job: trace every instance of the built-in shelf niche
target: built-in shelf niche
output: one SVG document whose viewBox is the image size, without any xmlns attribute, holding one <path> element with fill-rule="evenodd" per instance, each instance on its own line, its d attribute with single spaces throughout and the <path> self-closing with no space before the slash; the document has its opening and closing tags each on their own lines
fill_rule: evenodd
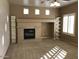
<svg viewBox="0 0 79 59">
<path fill-rule="evenodd" d="M 16 39 L 16 17 L 15 16 L 11 16 L 10 26 L 11 24 L 10 29 L 11 27 L 11 43 L 16 43 L 17 42 Z"/>
<path fill-rule="evenodd" d="M 61 26 L 60 21 L 60 17 L 57 17 L 54 21 L 54 39 L 57 40 L 60 38 L 60 24 Z"/>
<path fill-rule="evenodd" d="M 54 38 L 54 22 L 42 22 L 42 30 L 41 34 L 42 38 L 46 38 L 44 39 L 49 38 Z"/>
</svg>

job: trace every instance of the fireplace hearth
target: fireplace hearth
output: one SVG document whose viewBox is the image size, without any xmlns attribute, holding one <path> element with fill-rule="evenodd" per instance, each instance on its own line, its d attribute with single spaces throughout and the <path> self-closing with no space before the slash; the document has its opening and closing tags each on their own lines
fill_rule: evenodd
<svg viewBox="0 0 79 59">
<path fill-rule="evenodd" d="M 24 39 L 35 39 L 35 29 L 24 29 Z"/>
</svg>

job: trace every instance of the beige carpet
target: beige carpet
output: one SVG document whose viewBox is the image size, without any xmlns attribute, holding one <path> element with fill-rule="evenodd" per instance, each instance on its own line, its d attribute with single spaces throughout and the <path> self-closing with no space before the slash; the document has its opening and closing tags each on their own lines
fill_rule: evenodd
<svg viewBox="0 0 79 59">
<path fill-rule="evenodd" d="M 53 40 L 48 39 L 50 40 L 45 39 L 47 40 L 36 41 L 34 40 L 25 40 L 25 42 L 16 44 L 12 44 L 9 48 L 8 53 L 7 51 L 6 58 L 4 59 L 78 59 L 77 56 L 77 47 L 75 47 L 66 43 L 61 41 L 59 41 L 55 40 L 57 41 Z"/>
</svg>

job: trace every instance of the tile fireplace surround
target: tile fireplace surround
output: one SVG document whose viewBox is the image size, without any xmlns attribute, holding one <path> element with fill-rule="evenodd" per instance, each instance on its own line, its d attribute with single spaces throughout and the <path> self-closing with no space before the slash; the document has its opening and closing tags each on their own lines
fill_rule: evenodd
<svg viewBox="0 0 79 59">
<path fill-rule="evenodd" d="M 18 37 L 18 43 L 20 43 L 24 41 L 24 29 L 28 29 L 29 28 L 30 29 L 30 28 L 35 28 L 35 40 L 40 40 L 41 37 L 41 33 L 42 31 L 41 31 L 41 27 L 42 25 L 41 25 L 41 22 L 53 22 L 53 20 L 41 20 L 39 21 L 39 20 L 31 20 L 31 19 L 30 20 L 29 19 L 17 19 L 17 33 L 18 34 L 17 37 Z M 31 21 L 30 20 L 31 20 Z"/>
<path fill-rule="evenodd" d="M 35 28 L 36 32 L 35 31 L 35 35 L 36 33 L 35 38 L 40 38 L 41 36 L 41 23 L 18 23 L 18 30 L 17 28 L 18 32 L 18 42 L 20 42 L 24 41 L 24 29 L 27 29 L 30 28 L 28 29 Z"/>
</svg>

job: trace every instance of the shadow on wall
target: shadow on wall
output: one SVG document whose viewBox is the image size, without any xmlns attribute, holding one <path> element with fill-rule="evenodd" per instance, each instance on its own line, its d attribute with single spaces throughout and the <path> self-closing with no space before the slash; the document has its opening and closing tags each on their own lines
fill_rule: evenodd
<svg viewBox="0 0 79 59">
<path fill-rule="evenodd" d="M 49 51 L 47 52 L 49 53 L 47 53 L 40 58 L 41 59 L 64 59 L 66 57 L 67 53 L 67 52 L 58 46 L 56 46 Z"/>
</svg>

